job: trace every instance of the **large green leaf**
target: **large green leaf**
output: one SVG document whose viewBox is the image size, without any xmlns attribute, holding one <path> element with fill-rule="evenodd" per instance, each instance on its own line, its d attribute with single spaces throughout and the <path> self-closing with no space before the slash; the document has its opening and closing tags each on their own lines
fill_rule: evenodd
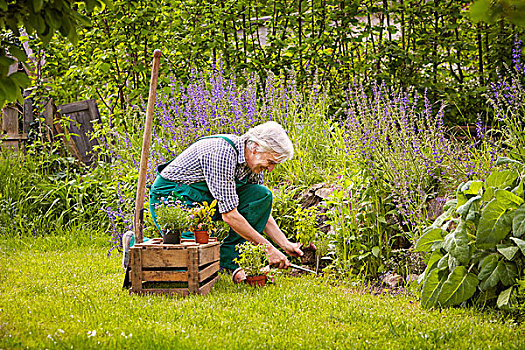
<svg viewBox="0 0 525 350">
<path fill-rule="evenodd" d="M 469 199 L 466 203 L 461 206 L 457 208 L 456 213 L 462 217 L 464 219 L 465 219 L 471 210 L 475 210 L 475 208 L 474 204 L 480 201 L 482 197 L 478 195 Z"/>
<path fill-rule="evenodd" d="M 518 207 L 524 203 L 524 200 L 520 197 L 516 195 L 509 191 L 501 189 L 497 189 L 499 190 L 496 190 L 495 195 L 496 199 L 500 200 L 506 203 L 511 203 L 515 205 Z"/>
<path fill-rule="evenodd" d="M 496 286 L 500 279 L 497 270 L 498 263 L 499 259 L 497 255 L 493 254 L 488 256 L 481 261 L 480 266 L 480 273 L 478 274 L 478 278 L 481 282 L 480 289 L 482 290 L 486 290 L 489 288 Z"/>
<path fill-rule="evenodd" d="M 465 221 L 460 221 L 459 225 L 457 226 L 455 230 L 447 235 L 444 240 L 444 248 L 452 257 L 456 258 L 459 262 L 463 264 L 467 264 L 470 259 L 470 252 L 469 240 L 466 229 L 465 225 L 466 225 Z"/>
<path fill-rule="evenodd" d="M 510 299 L 512 292 L 513 288 L 511 285 L 511 287 L 500 293 L 497 300 L 497 304 L 498 308 L 503 309 L 505 309 L 509 307 L 510 305 Z"/>
<path fill-rule="evenodd" d="M 496 247 L 498 252 L 499 252 L 508 260 L 512 260 L 517 252 L 520 250 L 517 246 L 510 244 L 498 244 Z"/>
<path fill-rule="evenodd" d="M 443 270 L 437 269 L 433 269 L 424 281 L 421 294 L 421 306 L 424 308 L 429 308 L 437 305 L 437 301 L 442 287 L 446 279 L 446 274 L 443 273 Z"/>
<path fill-rule="evenodd" d="M 479 191 L 483 188 L 483 182 L 481 181 L 468 181 L 468 182 L 461 186 L 461 192 L 466 195 L 477 195 Z"/>
<path fill-rule="evenodd" d="M 504 238 L 510 231 L 512 227 L 512 217 L 515 212 L 507 212 L 507 209 L 515 209 L 519 206 L 515 202 L 510 199 L 507 193 L 513 194 L 504 190 L 496 190 L 497 194 L 501 191 L 506 192 L 500 194 L 486 205 L 482 212 L 478 226 L 476 235 L 477 237 L 477 245 L 481 248 L 494 248 L 496 244 Z M 510 198 L 514 199 L 515 196 Z"/>
<path fill-rule="evenodd" d="M 430 251 L 430 249 L 434 243 L 438 242 L 443 241 L 443 237 L 442 234 L 444 231 L 440 228 L 434 228 L 422 235 L 417 242 L 415 248 L 416 251 Z"/>
<path fill-rule="evenodd" d="M 457 305 L 467 300 L 473 296 L 479 283 L 477 276 L 472 273 L 468 273 L 466 266 L 457 266 L 448 277 L 446 281 L 441 288 L 438 297 L 438 303 L 442 306 L 448 306 Z"/>
<path fill-rule="evenodd" d="M 511 240 L 515 242 L 515 243 L 519 248 L 524 256 L 525 256 L 525 241 L 518 238 L 512 237 L 510 237 Z"/>
<path fill-rule="evenodd" d="M 512 224 L 513 236 L 517 237 L 521 237 L 525 232 L 525 205 L 521 205 L 515 212 Z"/>
<path fill-rule="evenodd" d="M 515 164 L 524 165 L 518 161 L 512 159 L 507 157 L 499 157 L 496 162 L 497 167 L 498 166 L 508 164 Z"/>
<path fill-rule="evenodd" d="M 494 268 L 492 272 L 490 271 L 494 265 L 493 257 L 487 264 L 482 264 L 484 265 L 482 269 L 479 274 L 478 278 L 482 281 L 480 285 L 480 289 L 483 290 L 494 287 L 501 281 L 505 286 L 513 285 L 515 283 L 517 275 L 517 268 L 515 263 L 502 260 L 499 260 L 496 267 Z M 484 260 L 486 260 L 490 257 L 488 257 Z"/>
<path fill-rule="evenodd" d="M 447 268 L 448 266 L 448 262 L 450 255 L 447 253 L 439 260 L 437 264 L 437 268 L 440 269 Z"/>
<path fill-rule="evenodd" d="M 458 208 L 466 203 L 468 200 L 467 196 L 461 190 L 464 184 L 463 183 L 459 185 L 456 191 L 456 199 L 457 203 L 456 204 L 456 208 Z"/>
<path fill-rule="evenodd" d="M 502 270 L 500 272 L 500 279 L 502 283 L 506 286 L 512 285 L 516 283 L 516 278 L 518 274 L 517 265 L 513 262 L 504 261 L 500 261 L 498 264 L 498 270 Z"/>
<path fill-rule="evenodd" d="M 501 170 L 503 171 L 494 172 L 490 174 L 487 178 L 485 182 L 485 189 L 482 198 L 484 202 L 488 202 L 492 200 L 494 196 L 497 189 L 503 189 L 512 185 L 517 178 L 518 174 L 511 170 Z"/>
<path fill-rule="evenodd" d="M 487 178 L 485 182 L 485 188 L 490 187 L 497 189 L 504 189 L 512 185 L 518 176 L 518 172 L 511 170 L 503 170 L 491 173 Z"/>
<path fill-rule="evenodd" d="M 443 255 L 440 250 L 436 250 L 434 251 L 433 251 L 427 263 L 426 269 L 425 270 L 423 274 L 424 276 L 428 276 L 428 275 L 433 269 L 437 267 L 437 263 L 443 258 Z"/>
</svg>

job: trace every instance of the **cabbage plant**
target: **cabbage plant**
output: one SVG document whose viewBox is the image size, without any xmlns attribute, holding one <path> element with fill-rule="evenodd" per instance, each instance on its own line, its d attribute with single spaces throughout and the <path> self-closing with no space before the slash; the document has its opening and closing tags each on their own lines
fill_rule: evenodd
<svg viewBox="0 0 525 350">
<path fill-rule="evenodd" d="M 426 270 L 419 278 L 422 282 L 421 303 L 423 307 L 441 307 L 457 305 L 469 301 L 478 300 L 484 303 L 496 300 L 498 308 L 509 308 L 518 293 L 518 282 L 522 277 L 525 260 L 525 204 L 523 170 L 523 164 L 507 158 L 499 158 L 498 165 L 507 164 L 509 168 L 493 172 L 483 181 L 470 181 L 460 184 L 456 192 L 456 198 L 446 203 L 444 214 L 437 218 L 431 226 L 427 227 L 416 245 L 416 250 L 430 253 Z"/>
</svg>

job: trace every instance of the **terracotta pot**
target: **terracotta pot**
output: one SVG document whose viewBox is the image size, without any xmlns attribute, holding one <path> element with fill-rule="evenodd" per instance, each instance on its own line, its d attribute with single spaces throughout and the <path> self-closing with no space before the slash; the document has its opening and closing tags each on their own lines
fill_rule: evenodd
<svg viewBox="0 0 525 350">
<path fill-rule="evenodd" d="M 209 236 L 208 231 L 194 231 L 195 238 L 195 242 L 198 243 L 203 244 L 207 244 L 209 241 Z"/>
<path fill-rule="evenodd" d="M 181 232 L 179 231 L 172 231 L 168 229 L 169 230 L 165 230 L 162 238 L 163 240 L 163 244 L 180 244 L 181 240 Z"/>
<path fill-rule="evenodd" d="M 265 285 L 267 281 L 267 276 L 265 275 L 259 275 L 255 276 L 247 276 L 244 282 L 252 286 L 257 287 L 261 287 Z"/>
</svg>

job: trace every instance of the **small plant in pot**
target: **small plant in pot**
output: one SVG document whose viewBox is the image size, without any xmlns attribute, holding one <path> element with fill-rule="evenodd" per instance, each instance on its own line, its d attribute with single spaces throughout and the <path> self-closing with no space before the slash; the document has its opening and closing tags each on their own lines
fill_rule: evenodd
<svg viewBox="0 0 525 350">
<path fill-rule="evenodd" d="M 249 242 L 244 243 L 236 246 L 236 249 L 239 253 L 239 257 L 234 259 L 234 262 L 239 265 L 240 268 L 244 269 L 246 276 L 245 282 L 253 286 L 263 286 L 266 284 L 267 278 L 266 272 L 264 272 L 265 268 L 270 264 L 267 257 L 265 245 L 255 245 Z"/>
<path fill-rule="evenodd" d="M 195 238 L 196 243 L 205 244 L 209 242 L 209 237 L 215 230 L 214 222 L 212 220 L 214 214 L 216 210 L 217 201 L 213 200 L 209 205 L 205 200 L 203 203 L 192 209 L 191 222 L 190 229 L 194 232 Z"/>
<path fill-rule="evenodd" d="M 163 232 L 163 244 L 180 244 L 180 241 L 182 232 L 186 231 L 190 225 L 190 210 L 179 200 L 174 201 L 169 199 L 161 203 L 157 203 L 155 206 L 155 212 L 157 216 L 157 222 Z"/>
<path fill-rule="evenodd" d="M 302 250 L 304 254 L 301 258 L 301 263 L 308 265 L 313 265 L 316 260 L 316 249 L 314 243 L 317 240 L 319 231 L 316 226 L 317 222 L 317 207 L 304 208 L 300 206 L 296 208 L 295 215 L 296 240 L 302 244 Z"/>
</svg>

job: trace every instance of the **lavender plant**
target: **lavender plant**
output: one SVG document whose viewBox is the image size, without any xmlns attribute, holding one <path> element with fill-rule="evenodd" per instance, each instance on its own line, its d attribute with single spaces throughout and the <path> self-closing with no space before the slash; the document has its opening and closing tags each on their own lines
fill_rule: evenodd
<svg viewBox="0 0 525 350">
<path fill-rule="evenodd" d="M 367 95 L 363 86 L 354 84 L 349 89 L 346 108 L 346 117 L 344 137 L 350 158 L 362 168 L 367 169 L 374 179 L 384 182 L 391 193 L 393 202 L 404 220 L 404 226 L 410 227 L 427 220 L 426 209 L 427 199 L 447 195 L 451 190 L 453 183 L 460 179 L 476 178 L 485 173 L 480 165 L 486 162 L 472 162 L 469 146 L 448 139 L 443 121 L 444 106 L 440 105 L 437 111 L 433 111 L 433 105 L 425 96 L 421 96 L 415 91 L 394 90 L 383 85 L 374 85 L 371 96 Z M 483 154 L 484 159 L 491 159 L 488 154 Z"/>
<path fill-rule="evenodd" d="M 310 95 L 297 91 L 293 77 L 276 77 L 270 74 L 264 85 L 265 89 L 257 93 L 256 88 L 258 83 L 253 76 L 245 87 L 238 86 L 234 75 L 226 76 L 220 67 L 208 72 L 192 72 L 189 83 L 184 84 L 173 77 L 169 86 L 160 90 L 170 92 L 158 94 L 156 101 L 153 137 L 148 165 L 148 176 L 147 181 L 150 185 L 156 177 L 156 166 L 173 158 L 198 138 L 212 134 L 242 134 L 255 125 L 268 120 L 276 120 L 284 126 L 296 146 L 296 159 L 280 166 L 276 173 L 269 176 L 268 182 L 282 182 L 283 177 L 296 182 L 312 183 L 322 178 L 323 172 L 328 166 L 329 153 L 319 148 L 319 141 L 327 147 L 330 133 L 326 133 L 324 116 L 328 99 L 314 90 Z M 113 220 L 113 239 L 116 245 L 121 235 L 131 224 L 131 216 L 134 200 L 134 188 L 136 181 L 142 141 L 140 137 L 134 135 L 143 135 L 142 116 L 145 109 L 136 105 L 120 125 L 105 126 L 96 132 L 104 141 L 100 155 L 112 160 L 114 178 L 118 185 L 120 208 L 103 208 Z"/>
<path fill-rule="evenodd" d="M 521 40 L 516 40 L 513 50 L 513 64 L 512 68 L 507 68 L 504 76 L 498 72 L 498 82 L 491 83 L 487 96 L 490 105 L 493 107 L 496 121 L 500 124 L 500 131 L 503 135 L 501 142 L 504 149 L 508 156 L 519 161 L 525 161 L 525 134 L 524 130 L 525 122 L 525 108 L 523 103 L 525 96 L 525 89 L 523 85 L 525 81 L 525 66 L 521 60 L 521 48 L 522 44 Z"/>
</svg>

